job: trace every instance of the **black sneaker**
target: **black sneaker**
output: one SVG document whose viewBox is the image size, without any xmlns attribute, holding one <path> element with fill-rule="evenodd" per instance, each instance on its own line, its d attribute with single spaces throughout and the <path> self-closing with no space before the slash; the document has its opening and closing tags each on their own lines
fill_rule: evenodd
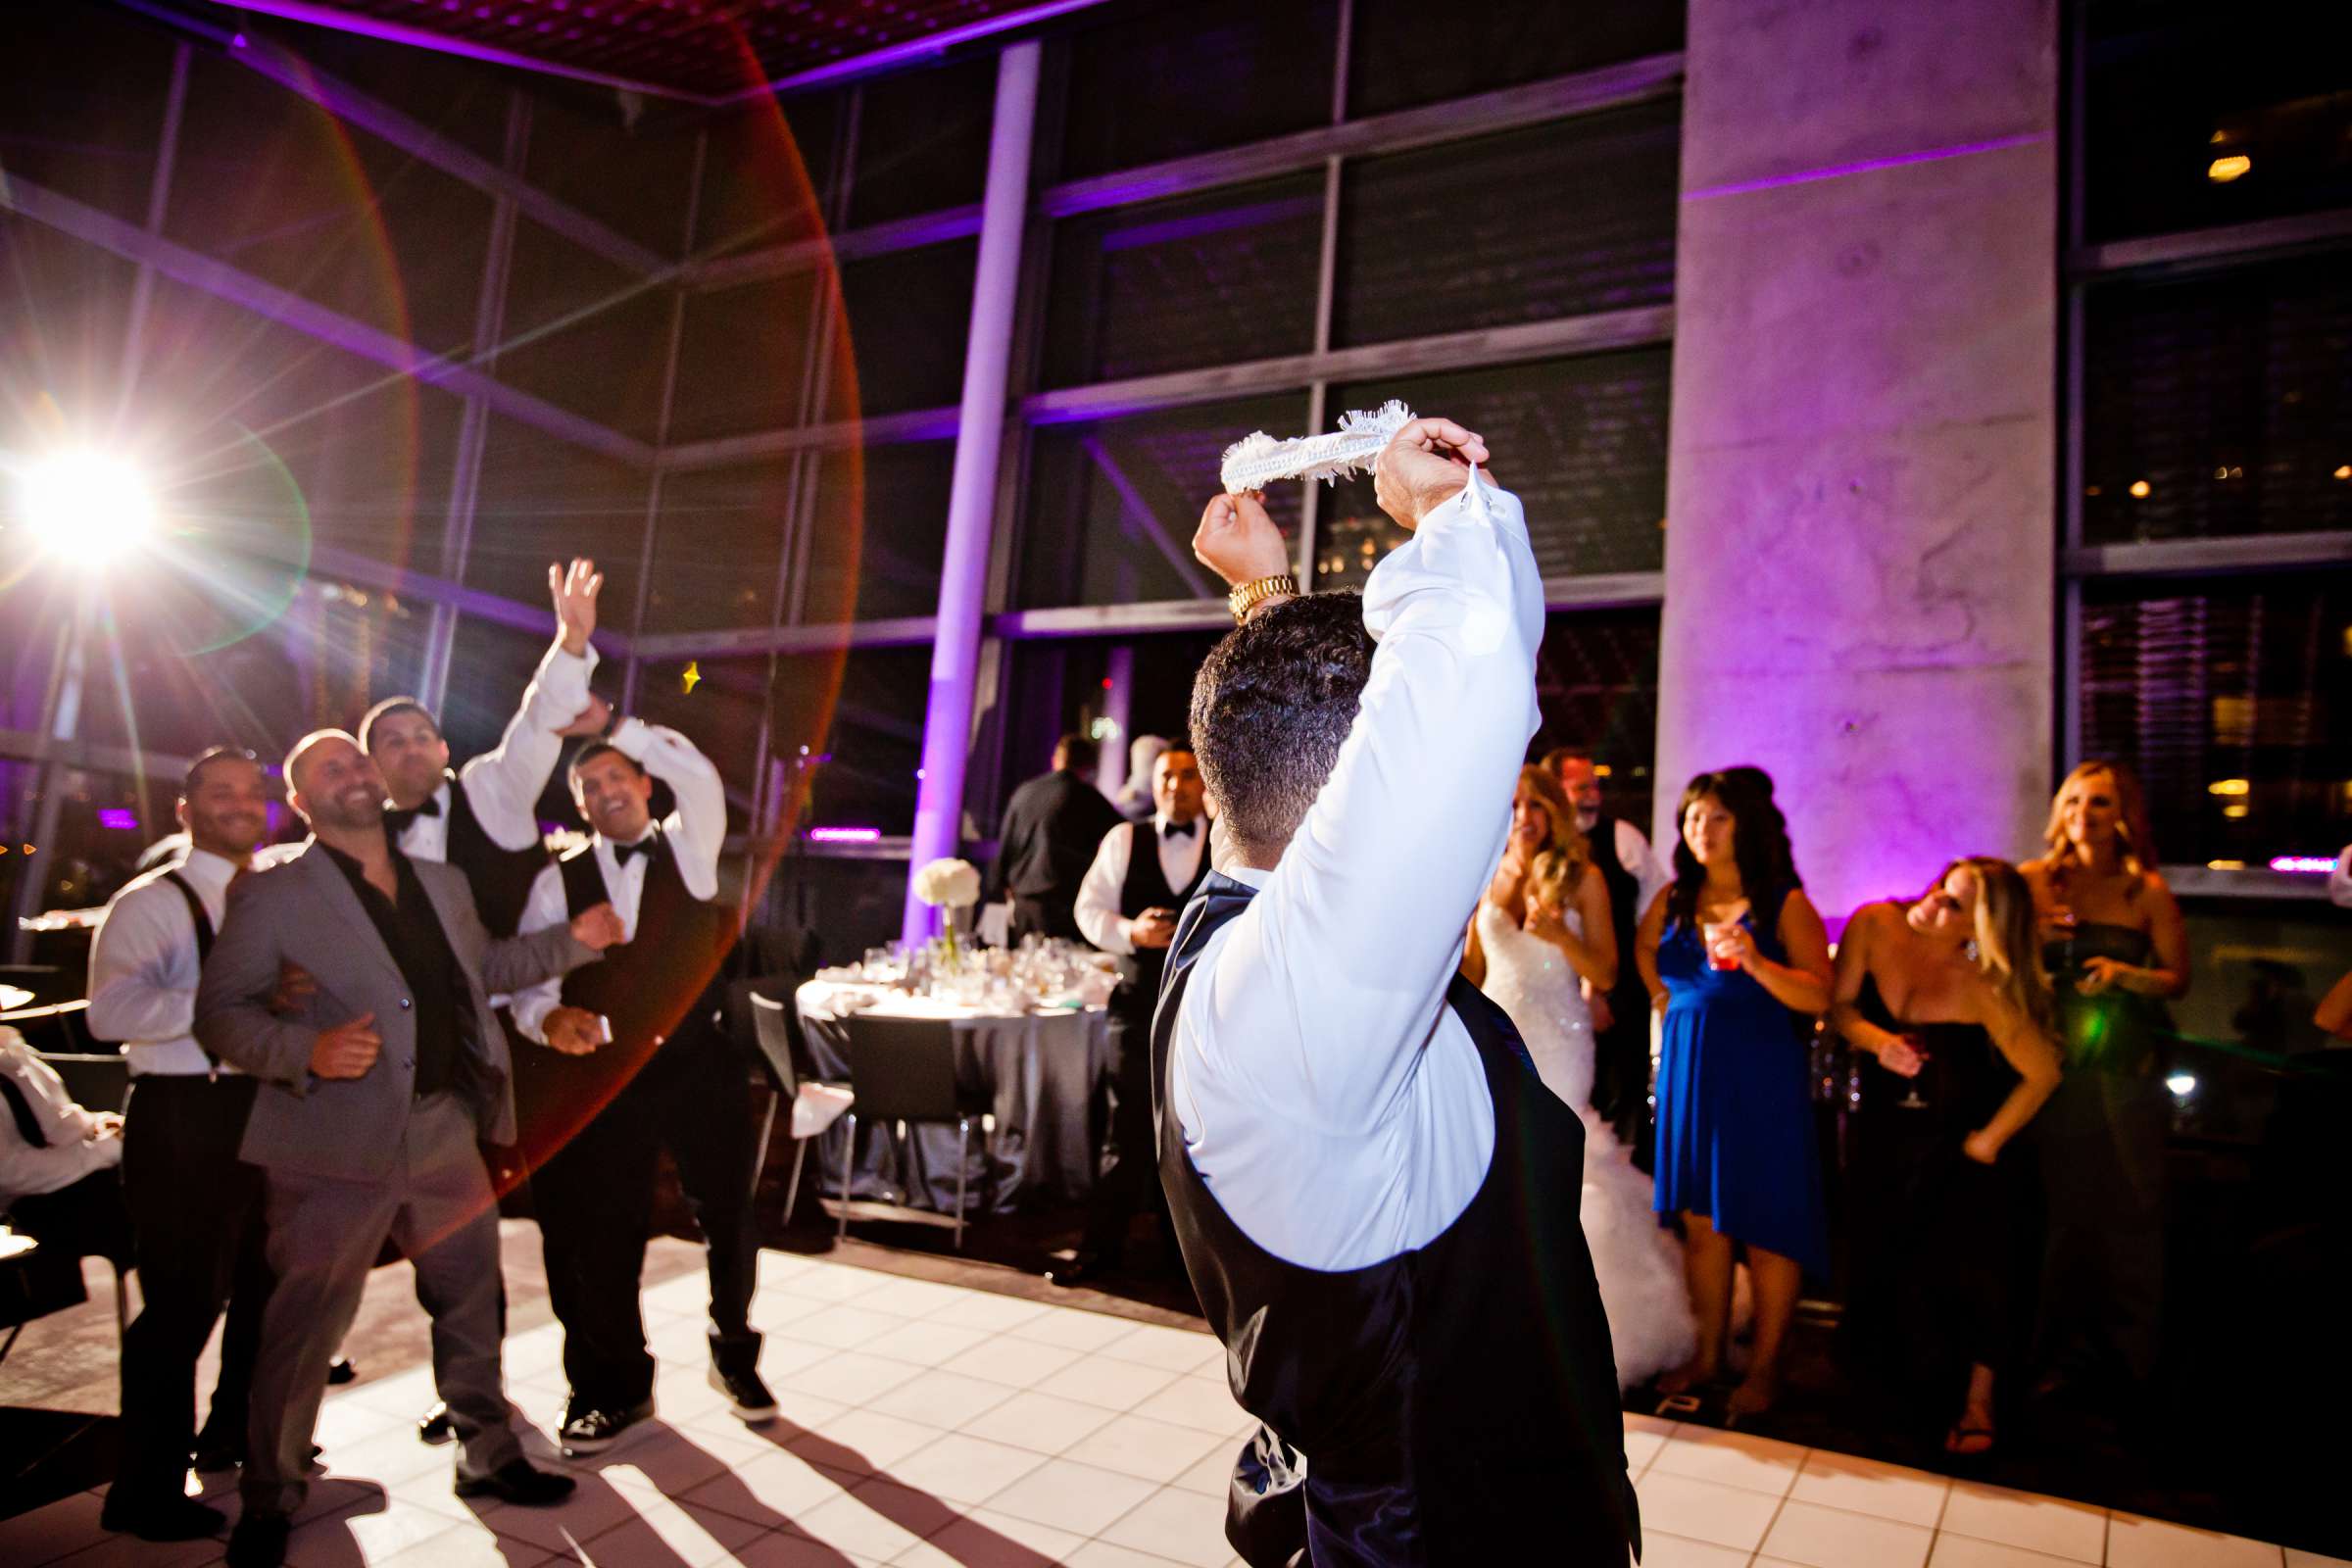
<svg viewBox="0 0 2352 1568">
<path fill-rule="evenodd" d="M 445 1402 L 437 1401 L 422 1414 L 417 1423 L 418 1440 L 428 1445 L 446 1445 L 454 1439 L 454 1426 Z"/>
<path fill-rule="evenodd" d="M 225 1558 L 228 1568 L 278 1568 L 284 1561 L 290 1527 L 288 1515 L 248 1513 L 241 1516 L 229 1540 Z"/>
<path fill-rule="evenodd" d="M 215 1537 L 228 1524 L 222 1511 L 182 1496 L 167 1496 L 142 1505 L 111 1490 L 100 1518 L 103 1528 L 154 1543 L 175 1543 Z"/>
<path fill-rule="evenodd" d="M 564 1453 L 568 1457 L 595 1453 L 610 1447 L 629 1428 L 652 1417 L 655 1407 L 650 1397 L 632 1406 L 609 1408 L 590 1407 L 575 1403 L 567 1404 L 565 1419 L 559 1431 Z"/>
<path fill-rule="evenodd" d="M 779 1412 L 771 1393 L 754 1369 L 746 1368 L 730 1372 L 714 1364 L 708 1375 L 710 1386 L 727 1396 L 733 1412 L 746 1423 L 759 1424 L 773 1420 Z"/>
<path fill-rule="evenodd" d="M 529 1507 L 551 1506 L 567 1498 L 577 1486 L 572 1477 L 533 1466 L 528 1460 L 518 1457 L 486 1474 L 468 1475 L 461 1464 L 453 1488 L 460 1497 L 491 1496 L 514 1506 Z"/>
</svg>

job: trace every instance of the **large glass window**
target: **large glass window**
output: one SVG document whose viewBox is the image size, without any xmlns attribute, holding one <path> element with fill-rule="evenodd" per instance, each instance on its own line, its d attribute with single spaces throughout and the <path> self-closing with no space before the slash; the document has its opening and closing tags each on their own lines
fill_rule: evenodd
<svg viewBox="0 0 2352 1568">
<path fill-rule="evenodd" d="M 1418 0 L 1353 0 L 1349 115 L 1363 117 L 1534 81 L 1683 48 L 1685 6 L 1671 3 L 1560 6 L 1531 5 L 1522 0 L 1452 0 L 1438 22 Z"/>
<path fill-rule="evenodd" d="M 1100 211 L 1062 220 L 1054 228 L 1051 299 L 1045 341 L 1045 382 L 1059 387 L 1311 351 L 1325 187 L 1320 173 L 1305 173 L 1189 197 Z"/>
<path fill-rule="evenodd" d="M 841 268 L 841 283 L 858 381 L 858 411 L 875 415 L 953 405 L 959 400 L 969 325 L 977 242 L 965 240 L 850 262 Z M 827 414 L 836 419 L 849 413 L 849 402 L 837 393 Z"/>
<path fill-rule="evenodd" d="M 492 416 L 485 439 L 465 579 L 467 584 L 532 607 L 548 604 L 548 565 L 581 556 L 593 557 L 606 579 L 602 611 L 623 626 L 639 589 L 648 479 L 641 471 L 515 422 Z"/>
<path fill-rule="evenodd" d="M 798 467 L 790 457 L 732 468 L 669 473 L 663 476 L 644 629 L 651 633 L 770 625 L 777 595 L 782 549 Z"/>
<path fill-rule="evenodd" d="M 1290 436 L 1304 432 L 1306 398 L 1295 393 L 1047 427 L 1034 432 L 1029 466 L 1027 520 L 1019 556 L 1018 608 L 1126 604 L 1223 597 L 1224 585 L 1192 558 L 1191 541 L 1205 502 L 1219 490 L 1219 464 L 1225 448 L 1255 430 Z M 1271 491 L 1267 503 L 1287 536 L 1296 537 L 1299 487 L 1286 484 Z"/>
<path fill-rule="evenodd" d="M 170 34 L 115 7 L 55 3 L 11 7 L 7 15 L 8 90 L 0 93 L 0 167 L 20 177 L 137 223 L 144 219 L 172 64 Z"/>
<path fill-rule="evenodd" d="M 857 122 L 855 165 L 849 196 L 849 223 L 855 227 L 980 201 L 985 183 L 994 107 L 996 57 L 990 54 L 941 67 L 905 71 L 874 79 L 863 87 Z"/>
<path fill-rule="evenodd" d="M 804 379 L 810 341 L 822 326 L 817 311 L 819 277 L 811 271 L 689 295 L 686 300 L 669 427 L 669 441 L 677 445 L 799 424 L 808 392 Z"/>
<path fill-rule="evenodd" d="M 2352 528 L 2352 270 L 2340 253 L 2170 279 L 2127 279 L 2097 284 L 2084 300 L 2083 531 L 2090 543 Z"/>
<path fill-rule="evenodd" d="M 2148 795 L 2160 856 L 2166 862 L 2263 867 L 2275 857 L 2331 855 L 2352 836 L 2352 572 L 2338 570 L 2216 581 L 2102 581 L 2084 587 L 2081 662 L 2076 672 L 2082 714 L 2081 755 L 2123 759 L 2136 770 Z"/>
<path fill-rule="evenodd" d="M 517 220 L 508 279 L 501 353 L 494 369 L 500 380 L 649 444 L 658 437 L 661 397 L 671 320 L 671 293 L 525 219 Z"/>
<path fill-rule="evenodd" d="M 936 611 L 955 452 L 953 442 L 933 441 L 869 446 L 823 453 L 806 561 L 806 589 L 799 619 L 808 623 L 927 615 Z"/>
</svg>

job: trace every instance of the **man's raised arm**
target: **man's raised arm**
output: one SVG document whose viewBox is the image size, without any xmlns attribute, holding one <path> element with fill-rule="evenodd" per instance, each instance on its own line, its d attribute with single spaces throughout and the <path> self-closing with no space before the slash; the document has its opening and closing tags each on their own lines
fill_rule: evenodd
<svg viewBox="0 0 2352 1568">
<path fill-rule="evenodd" d="M 688 892 L 701 901 L 716 897 L 718 863 L 726 832 L 726 802 L 723 782 L 714 764 L 680 732 L 631 716 L 612 728 L 611 744 L 671 789 L 677 805 L 663 824 Z"/>
<path fill-rule="evenodd" d="M 506 850 L 526 849 L 539 840 L 536 805 L 553 773 L 566 735 L 602 733 L 611 715 L 588 686 L 599 657 L 590 640 L 597 623 L 597 598 L 604 580 L 588 560 L 573 560 L 568 568 L 549 567 L 550 590 L 559 622 L 559 635 L 542 659 L 497 747 L 467 761 L 459 779 L 486 832 Z"/>
</svg>

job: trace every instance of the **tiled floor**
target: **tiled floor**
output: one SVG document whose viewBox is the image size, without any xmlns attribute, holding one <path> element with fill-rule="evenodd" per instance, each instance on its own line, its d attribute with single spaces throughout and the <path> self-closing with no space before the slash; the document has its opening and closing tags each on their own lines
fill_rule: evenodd
<svg viewBox="0 0 2352 1568">
<path fill-rule="evenodd" d="M 762 1366 L 784 1408 L 777 1424 L 747 1430 L 703 1382 L 702 1279 L 688 1274 L 648 1291 L 649 1326 L 664 1367 L 656 1392 L 662 1417 L 577 1472 L 581 1489 L 564 1507 L 540 1511 L 468 1504 L 450 1491 L 451 1450 L 420 1446 L 409 1425 L 429 1396 L 426 1371 L 405 1372 L 331 1395 L 318 1432 L 328 1469 L 296 1526 L 288 1560 L 299 1568 L 535 1568 L 570 1560 L 608 1568 L 838 1568 L 884 1563 L 964 1568 L 1221 1568 L 1233 1560 L 1220 1531 L 1227 1465 L 1250 1423 L 1225 1392 L 1219 1348 L 1205 1336 L 769 1251 L 754 1319 L 770 1336 Z M 1752 1563 L 1833 1568 L 2314 1568 L 2331 1559 L 1736 1434 L 1629 1416 L 1628 1444 L 1648 1535 L 1645 1568 L 1728 1568 Z M 0 1523 L 0 1563 L 189 1567 L 219 1560 L 220 1542 L 160 1547 L 105 1534 L 95 1492 Z M 517 1333 L 507 1345 L 511 1392 L 528 1418 L 549 1421 L 563 1396 L 557 1329 Z"/>
</svg>

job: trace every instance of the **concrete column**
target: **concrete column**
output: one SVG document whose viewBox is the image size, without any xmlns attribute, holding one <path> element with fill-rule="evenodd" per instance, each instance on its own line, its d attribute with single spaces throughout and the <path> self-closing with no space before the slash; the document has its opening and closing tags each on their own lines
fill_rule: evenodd
<svg viewBox="0 0 2352 1568">
<path fill-rule="evenodd" d="M 957 854 L 988 572 L 991 525 L 997 491 L 1038 83 L 1040 46 L 1034 41 L 1010 46 L 1001 54 L 942 572 L 936 634 L 923 734 L 922 762 L 903 928 L 908 943 L 924 940 L 937 928 L 937 913 L 912 896 L 912 873 L 933 859 Z"/>
<path fill-rule="evenodd" d="M 1908 8 L 1852 0 L 1763 6 L 1744 0 L 1690 0 L 1683 148 L 1657 763 L 1657 831 L 1670 848 L 1679 791 L 1693 771 L 1751 761 L 1772 772 L 1810 895 L 1834 925 L 1862 901 L 1919 890 L 1948 857 L 1979 852 L 2017 858 L 2034 849 L 2051 782 L 2058 294 L 2058 26 L 2054 0 L 1974 0 Z"/>
</svg>

